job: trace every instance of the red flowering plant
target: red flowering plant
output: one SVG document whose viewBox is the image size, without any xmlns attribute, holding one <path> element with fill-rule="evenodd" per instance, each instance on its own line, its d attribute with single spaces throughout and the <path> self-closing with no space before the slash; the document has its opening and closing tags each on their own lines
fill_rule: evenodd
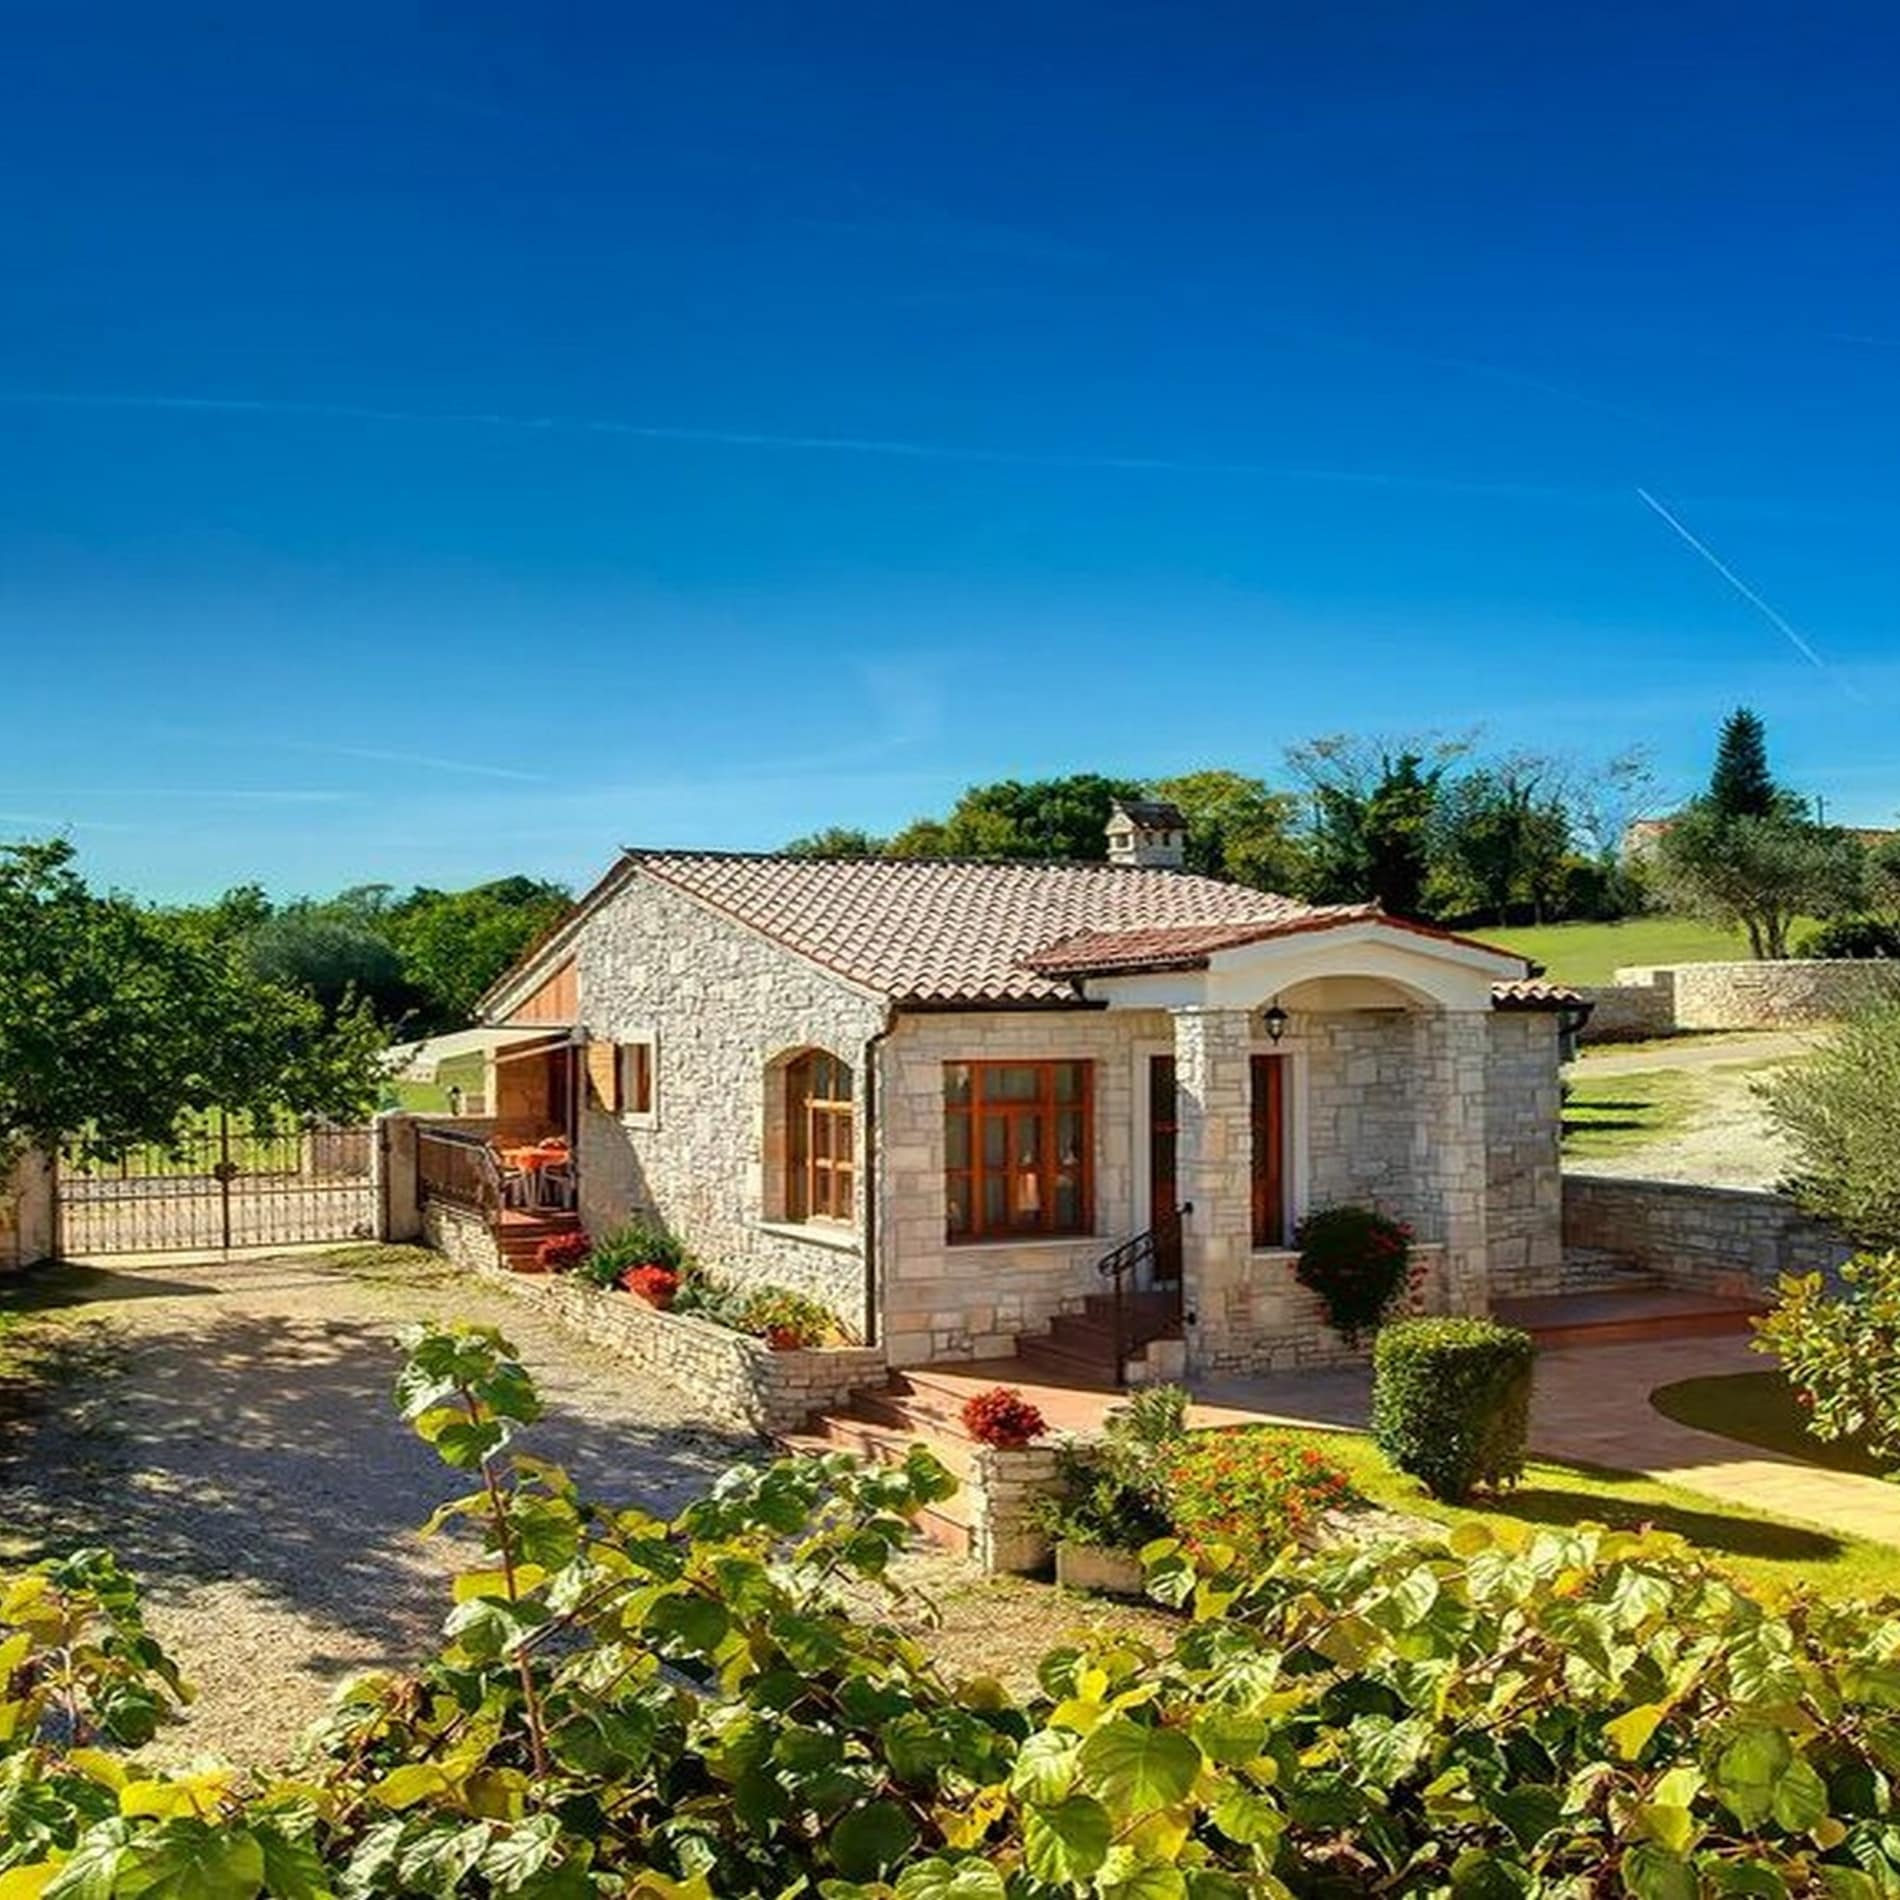
<svg viewBox="0 0 1900 1900">
<path fill-rule="evenodd" d="M 671 1306 L 681 1284 L 681 1275 L 672 1268 L 656 1263 L 643 1263 L 627 1269 L 620 1277 L 620 1286 L 657 1309 L 663 1310 Z"/>
<path fill-rule="evenodd" d="M 572 1232 L 553 1235 L 542 1241 L 536 1249 L 536 1263 L 541 1270 L 549 1272 L 566 1272 L 576 1268 L 591 1254 L 593 1243 L 584 1233 Z"/>
<path fill-rule="evenodd" d="M 1311 1212 L 1298 1223 L 1294 1237 L 1299 1254 L 1294 1273 L 1300 1284 L 1316 1294 L 1326 1308 L 1329 1322 L 1349 1344 L 1357 1345 L 1364 1334 L 1376 1331 L 1418 1284 L 1423 1269 L 1415 1271 L 1411 1257 L 1414 1234 L 1411 1226 L 1367 1207 L 1341 1206 Z"/>
<path fill-rule="evenodd" d="M 997 1386 L 971 1397 L 963 1406 L 961 1416 L 964 1429 L 979 1443 L 1001 1449 L 1021 1449 L 1048 1431 L 1046 1421 L 1036 1406 L 1012 1388 Z"/>
<path fill-rule="evenodd" d="M 1193 1556 L 1205 1563 L 1218 1551 L 1220 1570 L 1255 1571 L 1289 1546 L 1310 1539 L 1326 1513 L 1350 1503 L 1355 1495 L 1345 1472 L 1311 1441 L 1265 1427 L 1235 1431 L 1199 1431 L 1186 1434 L 1169 1448 L 1161 1474 L 1162 1505 L 1175 1533 Z"/>
</svg>

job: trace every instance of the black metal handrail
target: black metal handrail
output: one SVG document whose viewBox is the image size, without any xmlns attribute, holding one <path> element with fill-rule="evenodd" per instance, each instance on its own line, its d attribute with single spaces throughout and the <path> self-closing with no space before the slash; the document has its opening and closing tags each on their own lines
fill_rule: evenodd
<svg viewBox="0 0 1900 1900">
<path fill-rule="evenodd" d="M 1158 1266 L 1171 1257 L 1178 1281 L 1182 1221 L 1194 1211 L 1191 1203 L 1183 1203 L 1167 1218 L 1157 1221 L 1152 1227 L 1119 1244 L 1099 1261 L 1097 1271 L 1111 1282 L 1116 1384 L 1121 1384 L 1125 1362 L 1133 1348 L 1127 1312 L 1127 1290 L 1135 1275 L 1145 1267 Z"/>
</svg>

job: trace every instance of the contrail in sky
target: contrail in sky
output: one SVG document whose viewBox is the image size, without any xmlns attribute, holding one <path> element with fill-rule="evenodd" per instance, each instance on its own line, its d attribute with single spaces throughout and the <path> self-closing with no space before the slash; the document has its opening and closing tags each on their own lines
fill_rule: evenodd
<svg viewBox="0 0 1900 1900">
<path fill-rule="evenodd" d="M 1761 614 L 1815 667 L 1827 675 L 1851 697 L 1866 704 L 1865 695 L 1837 672 L 1832 666 L 1786 618 L 1744 581 L 1682 523 L 1668 508 L 1639 485 L 1635 491 L 1640 499 L 1680 538 L 1726 581 L 1728 585 Z"/>
<path fill-rule="evenodd" d="M 1236 460 L 1201 460 L 1157 456 L 1021 451 L 892 438 L 776 432 L 643 423 L 606 418 L 516 415 L 496 412 L 424 412 L 342 403 L 103 392 L 82 393 L 0 390 L 0 406 L 292 417 L 427 427 L 464 427 L 546 434 L 573 433 L 720 447 L 822 452 L 934 462 L 1039 469 L 1248 477 L 1295 482 L 1461 494 L 1600 500 L 1611 499 L 1614 492 L 1507 480 L 1494 481 Z"/>
</svg>

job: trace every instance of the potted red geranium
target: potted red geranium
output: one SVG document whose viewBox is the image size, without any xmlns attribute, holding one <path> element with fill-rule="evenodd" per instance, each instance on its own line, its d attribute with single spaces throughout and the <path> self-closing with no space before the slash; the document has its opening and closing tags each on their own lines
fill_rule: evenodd
<svg viewBox="0 0 1900 1900">
<path fill-rule="evenodd" d="M 620 1285 L 627 1291 L 657 1310 L 663 1311 L 670 1308 L 679 1290 L 681 1277 L 674 1269 L 658 1263 L 648 1262 L 631 1267 L 620 1277 Z"/>
<path fill-rule="evenodd" d="M 554 1235 L 542 1241 L 536 1251 L 536 1263 L 543 1272 L 566 1272 L 577 1268 L 591 1253 L 594 1244 L 585 1233 L 573 1232 Z"/>
<path fill-rule="evenodd" d="M 979 1443 L 999 1449 L 1021 1449 L 1046 1432 L 1047 1424 L 1039 1409 L 1012 1388 L 997 1386 L 971 1397 L 963 1406 L 961 1416 L 964 1429 Z"/>
</svg>

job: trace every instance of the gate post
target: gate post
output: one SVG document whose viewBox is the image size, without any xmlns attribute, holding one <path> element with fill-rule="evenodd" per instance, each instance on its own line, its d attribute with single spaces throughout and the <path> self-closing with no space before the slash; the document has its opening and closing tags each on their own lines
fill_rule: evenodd
<svg viewBox="0 0 1900 1900">
<path fill-rule="evenodd" d="M 11 1166 L 0 1166 L 0 1271 L 23 1267 L 54 1256 L 57 1250 L 56 1183 L 54 1157 L 31 1147 L 18 1155 Z"/>
<path fill-rule="evenodd" d="M 370 1150 L 372 1213 L 379 1241 L 402 1243 L 419 1241 L 423 1231 L 419 1194 L 417 1124 L 413 1116 L 401 1110 L 381 1111 L 373 1120 Z"/>
</svg>

